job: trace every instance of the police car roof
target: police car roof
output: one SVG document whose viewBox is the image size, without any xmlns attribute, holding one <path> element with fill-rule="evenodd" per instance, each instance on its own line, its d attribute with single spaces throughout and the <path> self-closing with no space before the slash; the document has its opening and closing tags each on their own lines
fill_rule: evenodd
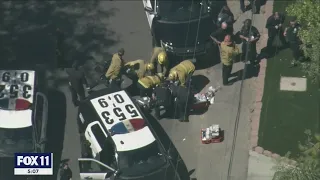
<svg viewBox="0 0 320 180">
<path fill-rule="evenodd" d="M 19 75 L 23 73 L 28 73 L 27 78 L 25 75 L 24 77 L 26 82 L 23 82 L 23 85 L 28 85 L 32 88 L 28 92 L 30 96 L 28 98 L 24 98 L 22 90 L 19 91 L 18 95 L 19 96 L 14 98 L 10 98 L 10 94 L 7 94 L 7 98 L 6 96 L 0 98 L 1 109 L 0 110 L 0 128 L 6 128 L 10 129 L 21 128 L 32 126 L 32 110 L 30 109 L 16 111 L 12 110 L 7 110 L 4 108 L 5 106 L 9 109 L 10 109 L 14 106 L 16 106 L 16 99 L 22 99 L 26 100 L 30 103 L 32 104 L 34 99 L 35 75 L 35 71 L 29 70 L 0 70 L 0 85 L 5 85 L 5 86 L 9 85 L 9 88 L 13 85 L 15 84 L 10 81 L 10 79 L 7 79 L 9 73 L 11 77 L 15 75 L 19 76 Z M 4 90 L 1 91 L 4 93 Z M 5 78 L 3 77 L 6 76 Z M 7 81 L 9 82 L 4 82 Z M 9 93 L 11 92 L 6 92 Z"/>
<path fill-rule="evenodd" d="M 145 121 L 145 117 L 139 108 L 135 104 L 130 97 L 125 91 L 118 88 L 107 88 L 95 92 L 88 96 L 87 100 L 80 104 L 79 109 L 84 119 L 87 119 L 93 121 L 99 121 L 103 127 L 106 132 L 107 129 L 109 136 L 112 131 L 112 138 L 116 147 L 117 151 L 128 151 L 138 149 L 146 146 L 156 141 L 156 140 L 150 129 L 147 125 Z"/>
</svg>

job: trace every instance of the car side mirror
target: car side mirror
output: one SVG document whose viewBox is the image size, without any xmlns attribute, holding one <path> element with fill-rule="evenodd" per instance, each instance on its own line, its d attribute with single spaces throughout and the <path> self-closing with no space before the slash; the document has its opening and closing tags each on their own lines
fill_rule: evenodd
<svg viewBox="0 0 320 180">
<path fill-rule="evenodd" d="M 153 9 L 149 7 L 145 7 L 144 10 L 150 14 L 154 14 L 154 13 Z"/>
</svg>

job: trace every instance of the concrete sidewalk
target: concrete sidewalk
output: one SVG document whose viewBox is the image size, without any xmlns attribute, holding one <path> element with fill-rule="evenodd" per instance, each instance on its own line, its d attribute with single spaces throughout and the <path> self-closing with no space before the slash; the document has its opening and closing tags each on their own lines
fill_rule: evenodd
<svg viewBox="0 0 320 180">
<path fill-rule="evenodd" d="M 272 180 L 275 172 L 272 168 L 273 168 L 275 164 L 275 160 L 273 158 L 265 156 L 265 155 L 257 153 L 258 152 L 252 151 L 250 149 L 249 156 L 248 173 L 247 180 Z"/>
<path fill-rule="evenodd" d="M 251 144 L 249 148 L 249 152 L 248 171 L 247 180 L 272 180 L 275 172 L 272 168 L 275 166 L 275 160 L 271 157 L 266 156 L 261 153 L 257 152 L 251 150 L 252 142 L 250 142 Z M 260 31 L 261 37 L 257 45 L 258 53 L 260 53 L 261 49 L 265 47 L 267 42 L 267 29 L 265 29 L 266 20 L 273 12 L 273 1 L 267 1 L 261 8 L 260 14 L 253 15 L 253 25 Z M 227 0 L 228 5 L 234 14 L 236 20 L 235 27 L 241 27 L 244 20 L 247 19 L 251 19 L 251 12 L 247 12 L 243 13 L 240 10 L 240 1 Z M 259 126 L 253 129 L 251 124 L 251 130 L 250 135 L 251 133 L 250 141 L 253 137 L 259 135 L 251 132 L 258 131 Z M 253 102 L 253 110 L 254 108 L 257 102 Z M 264 67 L 264 72 L 266 67 L 265 66 L 260 69 L 261 72 Z M 259 81 L 259 78 L 257 78 L 252 81 Z M 252 88 L 256 89 L 255 85 L 252 86 Z"/>
</svg>

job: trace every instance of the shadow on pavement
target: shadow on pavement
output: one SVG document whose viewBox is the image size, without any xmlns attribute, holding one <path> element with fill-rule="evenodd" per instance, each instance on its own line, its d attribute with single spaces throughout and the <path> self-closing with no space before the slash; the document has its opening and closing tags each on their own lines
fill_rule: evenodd
<svg viewBox="0 0 320 180">
<path fill-rule="evenodd" d="M 54 178 L 56 177 L 60 162 L 63 147 L 64 135 L 65 126 L 66 120 L 66 98 L 64 94 L 64 93 L 54 89 L 50 89 L 48 92 L 49 111 L 48 114 L 49 119 L 48 120 L 48 126 L 47 137 L 48 141 L 47 148 L 46 152 L 53 152 L 54 156 Z"/>
<path fill-rule="evenodd" d="M 209 104 L 208 106 L 203 106 L 203 108 L 199 108 L 191 111 L 189 114 L 190 115 L 201 115 L 207 112 L 209 108 Z"/>
<path fill-rule="evenodd" d="M 181 180 L 189 180 L 190 178 L 190 174 L 187 168 L 178 151 L 174 145 L 170 138 L 162 127 L 159 123 L 150 113 L 146 112 L 145 111 L 145 115 L 148 120 L 149 125 L 150 123 L 151 128 L 156 134 L 166 152 L 172 157 L 171 162 L 173 166 L 174 170 L 172 171 L 176 171 L 179 176 L 180 176 Z"/>
<path fill-rule="evenodd" d="M 0 29 L 1 33 L 0 35 L 1 41 L 0 45 L 1 63 L 6 64 L 10 63 L 18 67 L 22 64 L 26 64 L 32 66 L 39 63 L 44 64 L 51 70 L 57 67 L 57 58 L 63 58 L 63 61 L 69 62 L 75 60 L 83 62 L 92 61 L 102 61 L 102 59 L 111 59 L 111 55 L 106 51 L 108 47 L 113 45 L 117 42 L 109 37 L 116 34 L 108 28 L 107 19 L 114 15 L 119 10 L 111 8 L 106 8 L 103 1 L 77 1 L 79 2 L 68 1 L 64 2 L 60 1 L 2 1 L 0 4 Z M 92 66 L 88 68 L 92 71 Z M 60 33 L 56 32 L 58 28 Z"/>
<path fill-rule="evenodd" d="M 248 64 L 250 65 L 246 65 L 246 73 L 244 79 L 249 79 L 253 77 L 257 77 L 259 73 L 260 69 L 260 65 L 259 64 L 255 65 Z M 231 74 L 231 78 L 233 78 L 229 81 L 232 83 L 234 83 L 238 81 L 241 81 L 243 78 L 244 69 L 242 69 L 236 72 Z"/>
<path fill-rule="evenodd" d="M 209 68 L 216 65 L 220 63 L 220 54 L 218 46 L 214 45 L 209 49 L 209 50 L 206 55 L 202 56 L 198 58 L 197 57 L 196 70 L 199 70 Z"/>
<path fill-rule="evenodd" d="M 191 77 L 192 81 L 193 93 L 199 93 L 205 86 L 206 88 L 207 83 L 208 85 L 210 81 L 206 76 L 200 75 L 195 75 Z"/>
</svg>

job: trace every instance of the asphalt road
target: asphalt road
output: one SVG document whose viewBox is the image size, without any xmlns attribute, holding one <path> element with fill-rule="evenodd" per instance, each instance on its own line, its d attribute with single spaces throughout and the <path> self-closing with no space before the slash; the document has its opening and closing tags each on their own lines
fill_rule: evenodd
<svg viewBox="0 0 320 180">
<path fill-rule="evenodd" d="M 111 58 L 111 54 L 115 53 L 120 48 L 125 48 L 125 54 L 124 58 L 126 61 L 130 61 L 138 59 L 143 59 L 148 60 L 151 56 L 152 51 L 150 33 L 142 3 L 141 1 L 118 1 L 116 2 L 104 1 L 99 2 L 99 8 L 106 12 L 111 11 L 115 13 L 111 16 L 106 18 L 100 17 L 105 25 L 108 32 L 115 32 L 106 34 L 110 40 L 111 38 L 116 42 L 103 50 L 109 55 L 100 56 L 102 54 L 94 54 L 95 61 L 101 61 Z M 71 160 L 70 166 L 75 176 L 74 179 L 79 179 L 79 173 L 78 164 L 76 160 L 80 155 L 80 151 L 79 138 L 77 129 L 76 118 L 77 109 L 73 105 L 71 101 L 71 96 L 69 91 L 67 85 L 62 85 L 58 89 L 66 95 L 67 109 L 62 157 L 62 158 L 70 158 Z M 63 73 L 58 72 L 57 76 L 61 77 Z"/>
<path fill-rule="evenodd" d="M 240 82 L 235 79 L 235 83 L 231 86 L 222 88 L 217 94 L 215 104 L 210 106 L 209 110 L 205 113 L 200 115 L 192 115 L 189 122 L 185 123 L 181 123 L 175 120 L 169 119 L 160 120 L 160 123 L 171 139 L 174 145 L 178 150 L 189 171 L 190 177 L 200 180 L 225 180 L 227 177 L 233 142 L 235 125 L 235 121 L 238 113 L 238 107 L 240 87 Z M 126 50 L 124 60 L 129 61 L 139 59 L 143 59 L 148 60 L 151 55 L 151 38 L 149 28 L 144 10 L 141 1 L 101 1 L 99 7 L 105 11 L 114 11 L 113 15 L 106 18 L 99 17 L 101 21 L 106 25 L 105 29 L 114 33 L 109 34 L 108 38 L 114 40 L 114 43 L 106 47 L 105 51 L 110 55 L 122 47 Z M 251 93 L 250 82 L 244 82 L 244 93 L 241 112 L 236 145 L 232 168 L 230 173 L 233 180 L 245 180 L 247 175 L 248 153 L 248 138 L 249 126 L 248 113 L 250 108 L 248 105 L 251 101 Z M 61 86 L 59 89 L 66 95 L 67 108 L 65 129 L 62 158 L 72 158 L 71 167 L 75 176 L 78 175 L 78 166 L 76 159 L 80 156 L 79 143 L 79 138 L 77 134 L 76 117 L 76 110 L 71 103 L 70 98 L 70 94 L 66 86 Z M 221 67 L 219 64 L 211 67 L 213 61 L 217 60 L 215 56 L 203 57 L 209 61 L 201 65 L 208 68 L 196 71 L 194 82 L 201 82 L 196 84 L 199 90 L 205 89 L 211 85 L 215 87 L 221 85 Z M 213 124 L 219 124 L 224 131 L 225 135 L 225 139 L 222 143 L 206 145 L 201 144 L 200 139 L 200 129 L 208 127 Z M 237 63 L 234 67 L 235 78 L 240 75 L 243 68 L 243 63 Z M 99 56 L 99 54 L 94 57 L 97 62 L 112 56 Z M 235 26 L 236 31 L 240 28 L 241 23 Z"/>
<path fill-rule="evenodd" d="M 126 61 L 141 59 L 149 60 L 152 49 L 150 32 L 143 6 L 141 1 L 99 1 L 94 5 L 88 5 L 88 2 L 66 3 L 61 3 L 59 11 L 53 11 L 52 8 L 56 8 L 56 2 L 46 3 L 46 7 L 41 11 L 42 15 L 24 15 L 18 14 L 15 21 L 9 18 L 5 19 L 10 26 L 25 25 L 22 21 L 26 18 L 28 23 L 32 22 L 39 25 L 48 23 L 49 18 L 49 25 L 44 27 L 54 28 L 58 27 L 66 32 L 69 44 L 73 45 L 67 57 L 71 60 L 87 60 L 88 70 L 96 61 L 100 62 L 111 58 L 111 54 L 115 53 L 120 48 L 124 48 L 126 52 L 124 57 Z M 238 107 L 240 84 L 237 80 L 232 86 L 224 87 L 217 93 L 215 102 L 206 113 L 199 115 L 191 115 L 190 122 L 182 123 L 175 120 L 165 119 L 158 121 L 170 137 L 174 145 L 178 150 L 189 171 L 190 175 L 198 180 L 226 180 L 228 172 L 232 143 L 234 136 L 235 120 L 238 113 Z M 72 159 L 70 165 L 74 175 L 73 179 L 79 179 L 79 172 L 77 160 L 80 155 L 80 145 L 76 120 L 77 109 L 73 105 L 66 81 L 66 75 L 64 71 L 55 71 L 51 69 L 46 75 L 51 88 L 49 92 L 49 142 L 48 149 L 55 153 L 55 161 L 66 158 Z M 249 81 L 245 81 L 244 92 L 236 145 L 232 170 L 231 174 L 234 180 L 242 180 L 246 179 L 248 159 L 248 139 L 249 125 L 248 114 L 252 95 Z M 206 89 L 209 85 L 216 86 L 221 85 L 221 65 L 212 66 L 217 59 L 214 55 L 202 58 L 209 60 L 201 65 L 206 68 L 195 72 L 195 81 L 199 90 Z M 225 132 L 225 139 L 222 143 L 205 145 L 200 143 L 200 130 L 213 124 L 219 124 Z M 38 50 L 30 54 L 39 55 L 38 59 L 42 59 L 49 69 L 53 66 L 45 56 L 49 57 L 48 54 Z M 20 49 L 28 49 L 39 34 L 35 33 L 29 40 L 24 40 L 26 44 Z M 242 62 L 235 64 L 233 72 L 243 69 Z M 25 56 L 19 53 L 20 57 L 25 64 L 32 64 L 31 62 L 24 60 Z M 38 5 L 31 3 L 29 11 L 33 10 Z M 23 14 L 25 12 L 20 10 L 21 6 L 17 6 L 16 11 Z M 239 29 L 241 23 L 235 26 L 235 30 Z M 44 3 L 40 3 L 39 8 L 43 8 Z M 9 16 L 4 10 L 4 15 Z M 232 10 L 239 7 L 231 7 Z M 19 23 L 11 23 L 19 20 Z M 235 76 L 240 74 L 235 72 Z M 41 20 L 32 17 L 37 17 Z"/>
</svg>

